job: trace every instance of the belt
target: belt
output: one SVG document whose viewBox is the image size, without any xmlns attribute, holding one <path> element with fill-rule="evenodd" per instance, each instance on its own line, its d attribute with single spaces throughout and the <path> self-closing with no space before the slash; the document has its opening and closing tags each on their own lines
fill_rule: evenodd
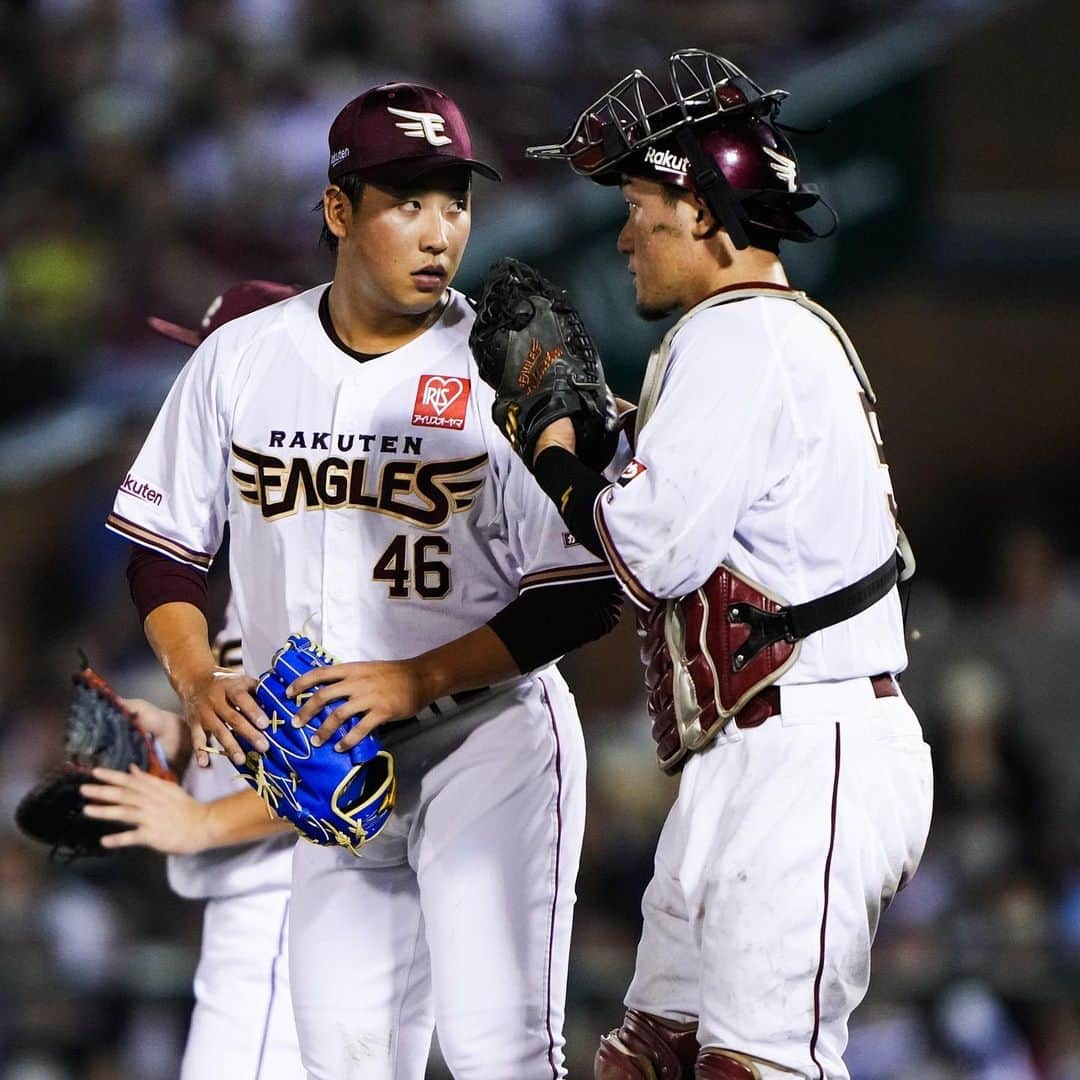
<svg viewBox="0 0 1080 1080">
<path fill-rule="evenodd" d="M 429 726 L 434 721 L 447 718 L 482 699 L 492 696 L 494 687 L 483 687 L 476 689 L 453 693 L 430 703 L 419 710 L 415 715 L 388 722 L 376 730 L 386 733 L 393 732 L 406 732 L 412 728 L 418 729 Z"/>
<path fill-rule="evenodd" d="M 759 726 L 771 717 L 780 714 L 781 687 L 771 684 L 753 697 L 733 718 L 734 725 L 741 729 L 753 728 Z M 895 697 L 899 695 L 899 688 L 895 677 L 888 672 L 869 677 L 875 698 Z"/>
</svg>

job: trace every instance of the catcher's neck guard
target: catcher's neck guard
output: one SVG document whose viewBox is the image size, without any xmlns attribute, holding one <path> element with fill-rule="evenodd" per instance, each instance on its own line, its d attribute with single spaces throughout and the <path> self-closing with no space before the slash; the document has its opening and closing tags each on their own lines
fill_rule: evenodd
<svg viewBox="0 0 1080 1080">
<path fill-rule="evenodd" d="M 796 180 L 798 163 L 776 117 L 787 92 L 780 89 L 766 91 L 729 60 L 701 49 L 682 49 L 669 57 L 670 99 L 640 68 L 630 73 L 593 102 L 581 114 L 564 142 L 527 148 L 526 157 L 567 160 L 574 171 L 601 184 L 617 184 L 623 174 L 638 175 L 697 192 L 738 249 L 749 247 L 748 224 L 800 242 L 829 234 L 835 226 L 819 234 L 795 213 L 821 202 L 836 217 L 814 187 Z"/>
</svg>

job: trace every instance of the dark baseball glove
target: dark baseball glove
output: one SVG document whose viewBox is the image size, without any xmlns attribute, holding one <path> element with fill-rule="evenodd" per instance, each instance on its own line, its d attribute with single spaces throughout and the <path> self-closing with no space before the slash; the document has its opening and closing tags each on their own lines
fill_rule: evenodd
<svg viewBox="0 0 1080 1080">
<path fill-rule="evenodd" d="M 256 751 L 239 734 L 233 733 L 246 755 L 244 766 L 235 766 L 247 783 L 262 797 L 271 813 L 290 822 L 306 839 L 321 845 L 340 845 L 355 853 L 382 830 L 390 818 L 396 799 L 396 779 L 393 757 L 371 733 L 348 752 L 336 752 L 332 746 L 361 719 L 357 716 L 345 722 L 332 740 L 313 747 L 310 737 L 320 727 L 339 702 L 330 702 L 302 728 L 293 727 L 292 719 L 316 688 L 291 700 L 285 694 L 290 683 L 314 668 L 332 665 L 333 659 L 307 637 L 294 634 L 274 656 L 271 667 L 259 677 L 253 694 L 271 724 L 263 733 L 271 746 L 264 754 Z"/>
<path fill-rule="evenodd" d="M 176 778 L 154 737 L 141 727 L 135 714 L 126 708 L 110 685 L 84 662 L 84 667 L 73 676 L 74 691 L 65 733 L 65 761 L 49 773 L 26 794 L 16 808 L 15 821 L 25 834 L 52 846 L 54 855 L 69 858 L 107 853 L 100 843 L 102 836 L 130 828 L 125 824 L 89 818 L 82 813 L 86 802 L 79 788 L 92 780 L 91 771 L 97 765 L 123 771 L 133 764 L 146 772 L 176 782 Z"/>
<path fill-rule="evenodd" d="M 536 441 L 547 426 L 565 416 L 574 422 L 578 458 L 595 469 L 603 469 L 613 457 L 618 439 L 617 414 L 613 395 L 606 384 L 598 352 L 581 319 L 565 292 L 544 278 L 537 270 L 513 258 L 504 258 L 493 265 L 483 285 L 469 342 L 484 381 L 497 392 L 492 411 L 494 421 L 531 470 Z"/>
</svg>

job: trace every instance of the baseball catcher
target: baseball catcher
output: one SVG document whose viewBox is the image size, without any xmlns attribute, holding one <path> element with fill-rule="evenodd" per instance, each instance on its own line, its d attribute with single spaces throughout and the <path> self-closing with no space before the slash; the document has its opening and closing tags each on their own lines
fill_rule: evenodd
<svg viewBox="0 0 1080 1080">
<path fill-rule="evenodd" d="M 530 469 L 538 435 L 551 423 L 565 417 L 574 423 L 579 458 L 598 470 L 606 467 L 615 452 L 618 436 L 615 400 L 606 384 L 598 352 L 579 315 L 565 293 L 530 266 L 509 257 L 494 263 L 483 286 L 469 340 L 483 380 L 497 392 L 491 416 Z"/>
<path fill-rule="evenodd" d="M 100 842 L 103 836 L 129 828 L 125 823 L 89 818 L 82 813 L 87 801 L 81 792 L 82 785 L 92 780 L 92 770 L 99 766 L 125 772 L 132 766 L 173 783 L 177 780 L 154 736 L 143 728 L 138 719 L 103 678 L 89 667 L 85 660 L 82 669 L 73 676 L 74 691 L 65 734 L 65 760 L 25 795 L 15 811 L 16 824 L 29 836 L 52 846 L 53 854 L 73 858 L 107 853 Z"/>
<path fill-rule="evenodd" d="M 296 726 L 296 714 L 317 688 L 289 699 L 286 689 L 301 676 L 315 668 L 332 666 L 334 659 L 307 637 L 293 634 L 273 658 L 271 667 L 259 677 L 253 696 L 271 722 L 264 734 L 270 745 L 266 753 L 258 753 L 239 733 L 235 735 L 245 754 L 245 762 L 235 768 L 264 801 L 270 812 L 290 822 L 304 838 L 321 845 L 340 845 L 355 853 L 384 828 L 394 807 L 396 792 L 394 761 L 375 735 L 369 734 L 347 753 L 336 752 L 333 744 L 362 718 L 354 717 L 341 726 L 336 739 L 319 743 L 311 738 L 338 704 L 336 700 L 327 704 L 303 726 Z"/>
<path fill-rule="evenodd" d="M 787 93 L 762 88 L 730 61 L 702 49 L 683 49 L 669 58 L 670 91 L 635 69 L 586 106 L 567 139 L 527 150 L 531 157 L 565 161 L 579 174 L 620 190 L 628 213 L 616 242 L 632 276 L 637 310 L 647 320 L 680 313 L 651 356 L 635 417 L 634 438 L 614 483 L 590 469 L 577 452 L 576 431 L 562 418 L 535 436 L 533 475 L 579 544 L 605 558 L 642 614 L 646 681 L 660 765 L 683 778 L 658 842 L 653 876 L 642 898 L 643 928 L 622 1024 L 601 1039 L 594 1063 L 595 1080 L 781 1080 L 794 1076 L 844 1078 L 849 1019 L 869 985 L 871 948 L 880 915 L 918 867 L 930 823 L 933 785 L 930 752 L 897 678 L 907 662 L 899 579 L 913 570 L 901 533 L 877 415 L 877 396 L 841 322 L 789 283 L 780 246 L 828 234 L 801 214 L 824 203 L 802 174 L 777 112 Z"/>
</svg>

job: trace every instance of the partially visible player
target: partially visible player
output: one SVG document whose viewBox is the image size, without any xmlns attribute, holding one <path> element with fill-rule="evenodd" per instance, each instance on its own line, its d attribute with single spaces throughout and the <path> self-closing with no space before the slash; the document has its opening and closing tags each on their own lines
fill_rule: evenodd
<svg viewBox="0 0 1080 1080">
<path fill-rule="evenodd" d="M 83 786 L 83 793 L 94 802 L 84 812 L 92 817 L 124 822 L 133 828 L 103 837 L 104 847 L 146 846 L 167 854 L 168 880 L 179 896 L 206 900 L 199 962 L 194 983 L 195 1005 L 181 1069 L 181 1080 L 204 1080 L 218 1076 L 239 1080 L 295 1080 L 303 1075 L 291 1005 L 287 959 L 291 864 L 297 833 L 283 821 L 268 818 L 264 802 L 244 783 L 230 763 L 217 754 L 206 769 L 189 765 L 182 774 L 182 787 L 139 772 L 126 774 L 106 769 L 95 769 L 96 783 Z M 213 300 L 197 328 L 188 328 L 153 316 L 147 321 L 154 330 L 193 349 L 226 322 L 298 294 L 295 288 L 270 281 L 250 280 L 235 284 Z M 161 739 L 171 762 L 183 768 L 190 756 L 190 738 L 181 716 L 143 701 L 128 701 L 146 727 Z M 240 670 L 240 633 L 235 602 L 230 595 L 223 626 L 213 645 L 222 669 Z"/>
<path fill-rule="evenodd" d="M 451 286 L 470 232 L 473 176 L 499 174 L 473 157 L 466 123 L 452 99 L 427 87 L 394 82 L 374 88 L 346 105 L 332 125 L 323 223 L 337 258 L 332 282 L 219 328 L 196 352 L 173 389 L 119 494 L 108 524 L 140 545 L 131 567 L 132 588 L 150 640 L 184 706 L 199 762 L 209 735 L 242 761 L 234 730 L 260 748 L 266 724 L 249 691 L 289 634 L 302 629 L 342 662 L 317 674 L 332 685 L 304 705 L 310 714 L 328 697 L 343 700 L 334 722 L 364 714 L 339 745 L 347 748 L 375 725 L 397 761 L 398 804 L 388 826 L 359 853 L 300 843 L 294 859 L 290 954 L 293 1002 L 305 1068 L 311 1080 L 421 1080 L 435 1024 L 444 1058 L 458 1080 L 549 1080 L 564 1075 L 562 1029 L 574 887 L 584 820 L 584 745 L 573 699 L 552 661 L 615 625 L 619 590 L 607 566 L 577 544 L 490 421 L 492 394 L 479 378 L 467 341 L 474 310 Z M 223 672 L 209 649 L 204 611 L 205 573 L 229 523 L 230 570 L 247 678 Z"/>
<path fill-rule="evenodd" d="M 83 811 L 89 817 L 123 823 L 131 828 L 101 838 L 104 848 L 146 847 L 168 855 L 190 855 L 258 840 L 287 832 L 286 823 L 267 813 L 264 802 L 251 800 L 248 787 L 239 790 L 228 770 L 216 769 L 224 794 L 201 800 L 188 793 L 205 771 L 189 770 L 190 750 L 188 731 L 181 715 L 142 699 L 122 699 L 124 704 L 136 714 L 143 728 L 154 735 L 174 770 L 182 774 L 184 787 L 133 767 L 127 772 L 105 767 L 94 768 L 94 781 L 83 784 L 82 793 L 90 801 Z"/>
<path fill-rule="evenodd" d="M 898 525 L 870 386 L 847 335 L 831 315 L 791 288 L 778 252 L 782 240 L 809 241 L 817 235 L 799 212 L 817 203 L 775 118 L 783 91 L 766 93 L 729 62 L 697 49 L 672 55 L 672 97 L 635 71 L 585 110 L 566 143 L 532 150 L 534 156 L 567 159 L 577 172 L 621 188 L 628 212 L 617 245 L 629 261 L 639 312 L 648 319 L 684 312 L 650 361 L 637 418 L 637 443 L 614 484 L 578 461 L 572 422 L 560 419 L 540 434 L 533 463 L 537 480 L 560 507 L 577 540 L 606 558 L 644 617 L 646 677 L 661 763 L 682 773 L 678 797 L 665 825 L 643 903 L 644 925 L 624 1024 L 601 1042 L 595 1075 L 603 1080 L 634 1078 L 844 1078 L 848 1018 L 868 988 L 871 944 L 883 909 L 917 868 L 930 824 L 932 779 L 929 751 L 896 679 L 907 663 L 897 581 Z"/>
</svg>

